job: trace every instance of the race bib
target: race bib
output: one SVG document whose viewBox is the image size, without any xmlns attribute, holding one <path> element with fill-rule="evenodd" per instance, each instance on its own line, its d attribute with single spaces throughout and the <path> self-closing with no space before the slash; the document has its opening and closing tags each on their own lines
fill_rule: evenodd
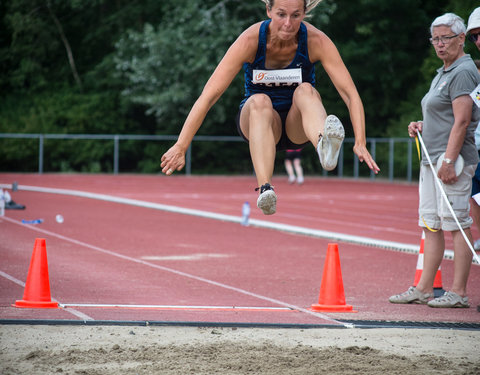
<svg viewBox="0 0 480 375">
<path fill-rule="evenodd" d="M 302 68 L 295 68 L 293 69 L 271 70 L 253 70 L 253 78 L 252 82 L 255 84 L 270 86 L 298 86 L 302 81 Z"/>
<path fill-rule="evenodd" d="M 470 95 L 474 102 L 479 108 L 480 106 L 480 84 L 479 84 Z"/>
</svg>

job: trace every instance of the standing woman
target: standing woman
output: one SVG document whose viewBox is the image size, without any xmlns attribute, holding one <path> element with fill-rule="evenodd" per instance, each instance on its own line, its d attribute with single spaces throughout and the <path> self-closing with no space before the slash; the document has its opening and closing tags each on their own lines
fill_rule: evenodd
<svg viewBox="0 0 480 375">
<path fill-rule="evenodd" d="M 469 215 L 469 201 L 473 177 L 479 158 L 475 144 L 474 135 L 475 129 L 480 119 L 480 112 L 469 95 L 480 82 L 480 76 L 474 63 L 470 56 L 464 53 L 466 30 L 463 20 L 455 14 L 448 13 L 435 19 L 431 26 L 431 42 L 443 64 L 437 71 L 438 73 L 433 80 L 429 91 L 421 101 L 423 121 L 411 122 L 408 127 L 409 137 L 415 137 L 420 131 L 434 166 L 443 153 L 444 157 L 436 172 L 460 225 L 471 243 L 473 242 L 470 228 L 472 221 Z M 466 289 L 473 256 L 471 251 L 448 208 L 435 181 L 435 176 L 423 154 L 420 170 L 419 197 L 419 226 L 423 228 L 425 233 L 424 248 L 424 261 L 422 275 L 416 287 L 410 287 L 406 292 L 389 297 L 391 303 L 417 303 L 442 308 L 469 307 Z M 444 254 L 445 245 L 444 234 L 445 230 L 452 233 L 454 252 L 454 277 L 452 287 L 443 296 L 430 300 L 433 296 L 433 283 Z M 456 172 L 456 159 L 463 159 L 464 167 L 460 173 Z"/>
<path fill-rule="evenodd" d="M 366 148 L 365 119 L 363 105 L 352 79 L 332 41 L 322 32 L 303 19 L 322 0 L 262 0 L 266 5 L 268 20 L 254 24 L 244 31 L 230 47 L 210 78 L 188 115 L 177 141 L 161 158 L 162 172 L 168 175 L 184 167 L 186 152 L 209 110 L 221 96 L 241 69 L 245 70 L 245 97 L 241 103 L 237 119 L 237 128 L 240 134 L 248 143 L 260 193 L 256 204 L 266 215 L 275 214 L 277 197 L 271 185 L 276 151 L 301 148 L 310 142 L 316 147 L 322 167 L 329 171 L 336 167 L 340 148 L 344 138 L 344 129 L 337 117 L 327 114 L 319 94 L 314 87 L 315 81 L 314 64 L 320 61 L 348 108 L 355 136 L 354 152 L 361 162 L 366 162 L 369 168 L 378 174 L 379 168 Z"/>
</svg>

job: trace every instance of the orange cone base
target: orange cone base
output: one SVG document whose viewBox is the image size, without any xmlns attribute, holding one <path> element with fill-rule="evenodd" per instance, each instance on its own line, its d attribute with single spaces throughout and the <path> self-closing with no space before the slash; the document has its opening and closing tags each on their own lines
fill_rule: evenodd
<svg viewBox="0 0 480 375">
<path fill-rule="evenodd" d="M 330 305 L 316 304 L 312 304 L 310 310 L 312 311 L 319 312 L 323 311 L 324 312 L 348 312 L 355 313 L 359 311 L 353 310 L 353 305 Z"/>
<path fill-rule="evenodd" d="M 32 301 L 18 300 L 11 306 L 19 308 L 58 308 L 59 306 L 58 302 L 48 301 L 40 302 L 42 301 Z"/>
</svg>

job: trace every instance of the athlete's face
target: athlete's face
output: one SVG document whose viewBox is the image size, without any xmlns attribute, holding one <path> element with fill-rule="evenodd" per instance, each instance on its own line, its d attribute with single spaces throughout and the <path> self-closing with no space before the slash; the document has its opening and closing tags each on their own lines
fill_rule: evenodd
<svg viewBox="0 0 480 375">
<path fill-rule="evenodd" d="M 269 27 L 271 32 L 278 36 L 280 39 L 287 40 L 295 38 L 302 22 L 305 16 L 304 6 L 305 4 L 305 0 L 275 0 L 271 10 L 267 9 L 267 14 L 272 20 Z"/>
</svg>

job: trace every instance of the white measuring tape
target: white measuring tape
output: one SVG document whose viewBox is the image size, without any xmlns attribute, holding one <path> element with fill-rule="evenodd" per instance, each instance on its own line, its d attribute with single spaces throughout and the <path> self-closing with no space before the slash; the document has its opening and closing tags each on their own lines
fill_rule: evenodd
<svg viewBox="0 0 480 375">
<path fill-rule="evenodd" d="M 456 216 L 445 192 L 442 183 L 438 177 L 437 172 L 433 165 L 420 133 L 421 132 L 417 132 L 417 135 L 423 150 L 431 168 L 436 182 L 447 205 L 455 221 L 461 232 L 475 259 L 478 264 L 480 264 L 480 259 L 476 253 L 471 243 L 465 233 L 458 220 Z"/>
</svg>

